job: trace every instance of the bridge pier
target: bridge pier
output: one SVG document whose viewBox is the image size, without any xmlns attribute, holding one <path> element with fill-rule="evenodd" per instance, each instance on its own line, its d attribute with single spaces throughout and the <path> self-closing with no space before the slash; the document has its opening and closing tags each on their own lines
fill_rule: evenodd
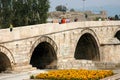
<svg viewBox="0 0 120 80">
<path fill-rule="evenodd" d="M 17 72 L 21 72 L 34 70 L 37 68 L 33 67 L 32 68 L 32 64 L 31 66 L 28 62 L 21 62 L 23 63 L 18 63 L 13 66 L 13 70 L 11 71 Z"/>
</svg>

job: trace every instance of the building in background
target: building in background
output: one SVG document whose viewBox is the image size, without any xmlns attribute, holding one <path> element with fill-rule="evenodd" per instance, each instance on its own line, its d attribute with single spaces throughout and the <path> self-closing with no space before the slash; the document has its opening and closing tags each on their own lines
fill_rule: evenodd
<svg viewBox="0 0 120 80">
<path fill-rule="evenodd" d="M 55 12 L 50 12 L 48 13 L 49 17 L 49 19 L 53 20 L 53 21 L 57 19 L 64 18 L 62 17 L 67 18 L 69 18 L 72 23 L 76 17 L 78 20 L 79 21 L 92 21 L 99 20 L 99 19 L 103 20 L 107 19 L 107 12 L 105 11 L 101 11 L 98 13 L 94 13 L 91 11 L 80 12 L 76 11 L 71 12 L 67 12 L 53 11 Z M 59 21 L 58 20 L 58 22 L 59 22 Z"/>
</svg>

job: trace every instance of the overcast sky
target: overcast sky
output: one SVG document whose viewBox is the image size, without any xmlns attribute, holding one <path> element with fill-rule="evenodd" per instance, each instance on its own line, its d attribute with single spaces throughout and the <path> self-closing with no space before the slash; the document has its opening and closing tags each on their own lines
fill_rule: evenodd
<svg viewBox="0 0 120 80">
<path fill-rule="evenodd" d="M 120 15 L 120 0 L 84 0 L 86 1 L 80 0 L 49 0 L 50 2 L 50 11 L 55 11 L 55 7 L 59 5 L 64 5 L 69 9 L 73 8 L 73 9 L 81 11 L 86 10 L 90 10 L 96 13 L 97 13 L 102 10 L 105 10 L 109 13 L 107 14 L 111 16 L 112 15 L 116 15 L 114 14 Z"/>
</svg>

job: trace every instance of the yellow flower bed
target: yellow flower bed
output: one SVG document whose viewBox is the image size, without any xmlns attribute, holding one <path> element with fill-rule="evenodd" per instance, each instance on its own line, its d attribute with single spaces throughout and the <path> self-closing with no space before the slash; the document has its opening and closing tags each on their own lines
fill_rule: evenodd
<svg viewBox="0 0 120 80">
<path fill-rule="evenodd" d="M 113 71 L 109 70 L 85 70 L 81 69 L 81 70 L 70 69 L 68 70 L 52 70 L 47 72 L 49 73 L 41 73 L 33 77 L 36 79 L 45 79 L 60 80 L 98 80 L 109 76 L 113 75 Z"/>
</svg>

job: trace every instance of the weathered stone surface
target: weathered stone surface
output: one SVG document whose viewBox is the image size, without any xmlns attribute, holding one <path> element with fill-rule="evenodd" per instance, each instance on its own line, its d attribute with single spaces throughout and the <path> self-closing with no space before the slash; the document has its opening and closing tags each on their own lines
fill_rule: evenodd
<svg viewBox="0 0 120 80">
<path fill-rule="evenodd" d="M 42 49 L 40 43 L 44 42 L 47 43 L 49 48 L 44 48 L 47 49 L 49 54 L 48 53 L 45 59 L 44 57 L 44 59 L 49 61 L 54 59 L 57 60 L 56 66 L 58 66 L 58 68 L 62 69 L 67 68 L 65 69 L 74 68 L 85 68 L 96 69 L 97 67 L 108 68 L 106 67 L 112 68 L 110 67 L 115 67 L 116 64 L 120 62 L 120 54 L 119 56 L 120 48 L 120 43 L 119 39 L 116 38 L 115 35 L 119 30 L 120 32 L 120 21 L 83 21 L 79 22 L 75 22 L 63 24 L 54 23 L 42 24 L 35 25 L 23 27 L 14 28 L 12 32 L 9 31 L 9 29 L 1 29 L 0 32 L 0 52 L 1 52 L 7 56 L 10 61 L 11 65 L 13 68 L 16 67 L 17 64 L 26 62 L 28 63 L 23 65 L 26 66 L 31 64 L 29 64 L 33 53 L 35 49 L 39 50 L 40 49 L 36 48 L 40 46 L 41 51 Z M 96 64 L 92 61 L 97 61 L 101 63 Z M 50 54 L 53 52 L 51 51 L 52 49 L 55 54 Z M 106 64 L 108 63 L 115 63 L 113 64 Z M 44 66 L 49 66 L 49 64 L 48 64 Z M 42 59 L 43 57 L 38 57 Z M 22 64 L 18 66 L 21 67 Z M 42 54 L 40 51 L 39 54 Z M 76 54 L 76 59 L 75 57 Z M 84 41 L 85 39 L 85 43 Z M 82 43 L 83 41 L 83 45 Z M 80 53 L 79 51 L 80 49 Z"/>
</svg>

